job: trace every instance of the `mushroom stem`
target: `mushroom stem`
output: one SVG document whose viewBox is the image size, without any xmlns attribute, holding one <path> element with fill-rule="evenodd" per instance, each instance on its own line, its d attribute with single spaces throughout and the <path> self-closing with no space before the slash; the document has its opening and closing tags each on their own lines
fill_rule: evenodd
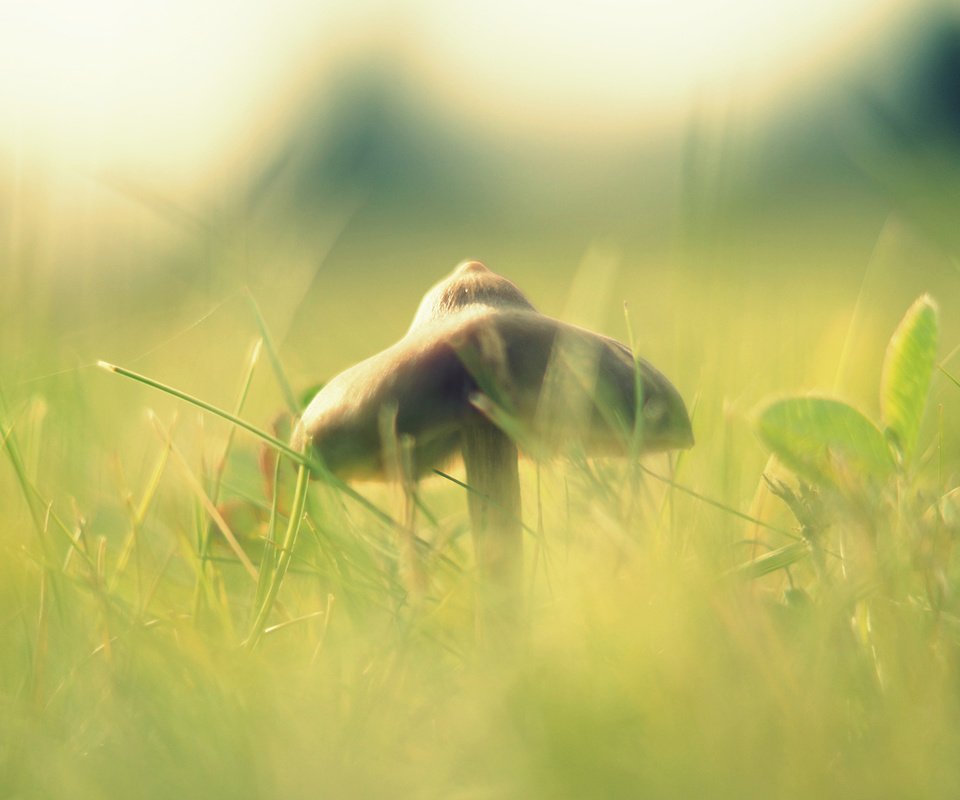
<svg viewBox="0 0 960 800">
<path fill-rule="evenodd" d="M 464 427 L 462 452 L 469 486 L 468 501 L 478 573 L 477 616 L 478 640 L 491 643 L 507 638 L 518 617 L 522 604 L 523 549 L 517 448 L 512 439 L 487 419 L 478 415 Z"/>
</svg>

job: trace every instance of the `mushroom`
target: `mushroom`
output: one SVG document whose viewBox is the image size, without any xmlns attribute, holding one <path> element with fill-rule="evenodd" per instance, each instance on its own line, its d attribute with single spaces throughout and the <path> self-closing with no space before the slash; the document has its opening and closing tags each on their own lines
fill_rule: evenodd
<svg viewBox="0 0 960 800">
<path fill-rule="evenodd" d="M 503 624 L 521 598 L 522 534 L 517 444 L 543 458 L 573 447 L 588 455 L 631 455 L 693 446 L 689 417 L 679 393 L 664 376 L 618 341 L 540 314 L 513 283 L 475 261 L 467 261 L 426 293 L 406 334 L 392 346 L 337 375 L 318 392 L 303 414 L 293 433 L 293 447 L 310 447 L 328 469 L 340 478 L 388 478 L 392 474 L 384 415 L 388 415 L 396 437 L 409 442 L 408 468 L 416 480 L 460 452 L 465 465 L 470 517 L 481 593 L 477 616 L 481 626 Z"/>
</svg>

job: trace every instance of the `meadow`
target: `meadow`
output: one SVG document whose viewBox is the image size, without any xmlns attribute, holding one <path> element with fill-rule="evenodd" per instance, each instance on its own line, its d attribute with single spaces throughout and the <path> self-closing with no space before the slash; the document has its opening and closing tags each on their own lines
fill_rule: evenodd
<svg viewBox="0 0 960 800">
<path fill-rule="evenodd" d="M 289 253 L 236 232 L 226 241 L 185 233 L 174 256 L 146 248 L 133 254 L 163 264 L 140 279 L 80 270 L 65 278 L 50 267 L 49 238 L 5 243 L 0 424 L 0 795 L 13 798 L 218 797 L 573 797 L 953 797 L 960 793 L 960 576 L 953 546 L 960 522 L 960 404 L 956 261 L 920 220 L 878 203 L 861 208 L 797 209 L 731 222 L 696 241 L 672 239 L 654 248 L 591 237 L 589 229 L 492 237 L 366 220 L 327 253 Z M 257 465 L 262 443 L 246 431 L 173 396 L 95 366 L 100 358 L 160 381 L 266 429 L 292 398 L 402 335 L 424 290 L 466 257 L 478 257 L 516 282 L 542 311 L 626 340 L 625 302 L 640 352 L 677 384 L 691 412 L 697 443 L 688 453 L 645 459 L 642 473 L 619 459 L 523 460 L 526 608 L 520 613 L 522 634 L 510 652 L 489 653 L 474 643 L 474 567 L 463 487 L 436 475 L 422 482 L 417 526 L 430 585 L 415 599 L 405 588 L 396 529 L 402 499 L 392 485 L 355 484 L 363 501 L 321 482 L 311 483 L 295 548 L 269 615 L 253 637 L 255 618 L 278 562 L 296 471 L 282 459 L 273 493 Z M 809 394 L 843 398 L 878 425 L 881 468 L 858 450 L 857 423 L 764 418 L 770 402 Z M 907 422 L 891 422 L 883 367 L 888 343 L 912 303 L 926 292 L 939 304 L 938 333 L 903 334 L 918 346 L 901 358 Z M 900 458 L 889 432 L 905 428 L 912 458 Z"/>
</svg>

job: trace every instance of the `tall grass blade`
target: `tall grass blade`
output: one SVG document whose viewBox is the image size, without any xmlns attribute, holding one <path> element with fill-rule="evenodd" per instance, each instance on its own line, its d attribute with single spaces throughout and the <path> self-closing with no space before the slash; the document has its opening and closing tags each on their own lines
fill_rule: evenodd
<svg viewBox="0 0 960 800">
<path fill-rule="evenodd" d="M 261 558 L 259 570 L 259 578 L 255 595 L 254 608 L 260 608 L 263 603 L 273 579 L 278 558 L 276 536 L 279 514 L 280 490 L 280 458 L 274 461 L 273 487 L 266 539 Z"/>
<path fill-rule="evenodd" d="M 269 360 L 279 386 L 283 395 L 288 410 L 294 417 L 298 416 L 302 410 L 284 370 L 275 345 L 259 306 L 252 292 L 248 288 L 246 294 L 254 314 L 263 344 L 266 349 Z"/>
<path fill-rule="evenodd" d="M 766 522 L 765 521 L 705 495 L 671 479 L 661 475 L 641 465 L 640 470 L 645 474 L 681 492 L 717 509 L 757 526 L 771 531 L 792 539 L 801 540 L 802 538 L 797 534 Z"/>
<path fill-rule="evenodd" d="M 44 527 L 33 493 L 32 488 L 12 424 L 8 422 L 6 406 L 2 392 L 0 392 L 0 439 L 6 452 L 13 469 L 25 501 L 38 538 L 44 549 L 45 554 L 49 556 L 48 547 L 44 534 Z"/>
<path fill-rule="evenodd" d="M 138 545 L 138 540 L 142 526 L 158 489 L 168 461 L 170 451 L 168 447 L 163 447 L 154 469 L 149 478 L 139 503 L 135 505 L 132 498 L 128 496 L 128 512 L 130 516 L 130 531 L 123 545 L 115 566 L 113 576 L 110 583 L 109 590 L 114 591 L 127 567 L 135 549 Z"/>
<path fill-rule="evenodd" d="M 173 442 L 169 432 L 164 428 L 156 414 L 151 414 L 152 420 L 157 431 L 166 445 L 169 449 L 185 478 L 206 511 L 223 535 L 228 544 L 254 582 L 258 581 L 259 577 L 256 567 L 252 563 L 239 543 L 221 514 L 204 490 L 199 480 L 193 473 L 185 459 Z M 201 559 L 204 554 L 200 553 Z"/>
<path fill-rule="evenodd" d="M 254 649 L 263 635 L 266 624 L 289 565 L 301 526 L 307 497 L 307 488 L 309 477 L 309 471 L 306 465 L 301 464 L 298 471 L 296 487 L 289 520 L 273 576 L 265 596 L 257 611 L 250 633 L 243 643 L 244 648 Z"/>
<path fill-rule="evenodd" d="M 941 366 L 938 367 L 940 372 L 958 388 L 960 388 L 960 379 L 959 379 L 951 373 Z"/>
<path fill-rule="evenodd" d="M 251 352 L 233 415 L 238 418 L 246 401 L 255 371 L 262 349 L 264 341 L 262 338 L 256 341 Z M 214 476 L 212 487 L 210 491 L 210 499 L 214 504 L 218 503 L 221 485 L 226 466 L 235 436 L 236 427 L 231 427 L 228 432 L 227 439 Z"/>
<path fill-rule="evenodd" d="M 246 421 L 236 415 L 173 387 L 128 369 L 100 360 L 97 365 L 109 372 L 120 375 L 168 394 L 222 418 L 240 427 L 273 447 L 299 465 L 305 466 L 329 484 L 337 488 L 387 525 L 395 527 L 399 524 L 388 514 L 358 492 L 331 473 L 322 462 L 296 450 L 284 442 Z"/>
<path fill-rule="evenodd" d="M 36 490 L 29 478 L 17 441 L 12 424 L 8 420 L 7 405 L 1 388 L 0 391 L 0 439 L 15 473 L 20 489 L 26 503 L 39 546 L 50 587 L 58 612 L 62 615 L 63 609 L 61 592 L 54 567 L 55 559 L 54 550 L 47 534 L 47 525 L 41 518 L 37 503 Z M 68 534 L 68 540 L 73 541 Z"/>
<path fill-rule="evenodd" d="M 159 390 L 191 404 L 228 421 L 268 443 L 299 464 L 310 464 L 310 460 L 305 456 L 277 438 L 237 416 L 227 411 L 173 387 L 117 365 L 101 360 L 97 365 L 106 371 L 114 373 Z"/>
</svg>

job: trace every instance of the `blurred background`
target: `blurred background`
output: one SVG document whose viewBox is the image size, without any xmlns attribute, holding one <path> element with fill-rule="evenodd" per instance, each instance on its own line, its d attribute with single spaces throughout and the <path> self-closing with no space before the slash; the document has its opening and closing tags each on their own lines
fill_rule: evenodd
<svg viewBox="0 0 960 800">
<path fill-rule="evenodd" d="M 320 4 L 297 0 L 243 4 L 173 0 L 162 4 L 53 0 L 0 6 L 0 377 L 13 402 L 38 394 L 77 418 L 74 432 L 110 449 L 131 414 L 116 411 L 166 401 L 89 368 L 99 357 L 132 367 L 228 405 L 256 329 L 243 289 L 256 296 L 297 386 L 319 381 L 401 336 L 423 291 L 464 258 L 477 258 L 516 281 L 542 310 L 625 337 L 622 303 L 628 301 L 641 349 L 710 414 L 741 420 L 765 393 L 810 388 L 849 390 L 871 409 L 884 340 L 913 297 L 928 289 L 950 306 L 960 273 L 960 15 L 955 3 L 855 0 L 593 2 L 584 6 L 527 0 L 478 4 L 357 2 Z M 262 420 L 281 404 L 266 377 L 249 412 Z M 947 313 L 946 342 L 959 333 Z"/>
<path fill-rule="evenodd" d="M 960 700 L 956 560 L 944 505 L 943 543 L 922 537 L 934 528 L 899 511 L 887 522 L 901 537 L 874 537 L 878 574 L 895 577 L 876 590 L 841 546 L 825 567 L 816 557 L 748 584 L 718 579 L 769 548 L 780 559 L 798 523 L 763 484 L 770 457 L 754 433 L 754 410 L 771 396 L 822 392 L 844 398 L 879 420 L 878 385 L 886 341 L 916 296 L 928 291 L 941 303 L 940 363 L 960 376 L 960 7 L 920 0 L 486 0 L 482 2 L 337 0 L 0 0 L 0 695 L 0 797 L 705 797 L 956 797 Z M 236 409 L 260 328 L 254 298 L 297 393 L 399 339 L 427 288 L 469 257 L 514 280 L 541 311 L 626 340 L 625 302 L 639 351 L 675 383 L 691 410 L 697 445 L 680 458 L 652 457 L 650 467 L 675 479 L 671 490 L 619 462 L 521 464 L 529 587 L 530 644 L 518 659 L 473 658 L 472 562 L 464 489 L 437 478 L 424 481 L 419 529 L 430 544 L 433 595 L 410 600 L 401 582 L 395 531 L 319 482 L 262 648 L 239 649 L 261 593 L 210 524 L 210 492 L 250 556 L 266 569 L 274 549 L 263 546 L 274 496 L 257 473 L 257 442 L 219 418 L 95 366 L 99 358 L 130 368 L 224 408 Z M 897 507 L 917 511 L 960 483 L 960 391 L 936 372 L 911 474 L 897 478 Z M 266 353 L 255 368 L 241 416 L 263 428 L 286 406 Z M 398 516 L 400 496 L 368 483 L 362 495 Z M 742 512 L 780 529 L 763 533 Z M 934 574 L 924 593 L 903 590 Z"/>
</svg>

